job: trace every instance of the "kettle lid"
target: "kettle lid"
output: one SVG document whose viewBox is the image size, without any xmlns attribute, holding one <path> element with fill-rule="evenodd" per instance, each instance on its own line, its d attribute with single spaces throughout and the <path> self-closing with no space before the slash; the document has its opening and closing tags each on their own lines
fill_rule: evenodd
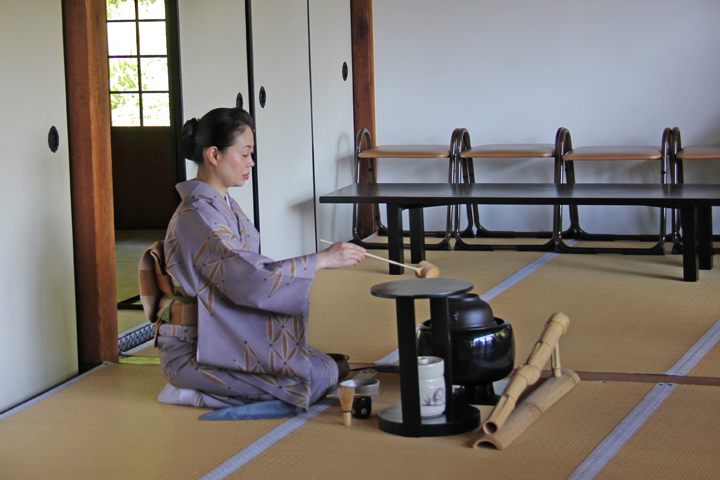
<svg viewBox="0 0 720 480">
<path fill-rule="evenodd" d="M 480 298 L 477 294 L 469 293 L 465 293 L 448 297 L 449 317 L 449 330 L 456 330 L 469 329 L 494 326 L 497 325 L 491 308 L 489 304 Z"/>
</svg>

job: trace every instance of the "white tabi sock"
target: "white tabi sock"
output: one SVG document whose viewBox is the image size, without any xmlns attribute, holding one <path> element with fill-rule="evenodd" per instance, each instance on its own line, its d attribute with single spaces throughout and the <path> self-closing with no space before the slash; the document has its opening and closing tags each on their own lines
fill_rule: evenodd
<svg viewBox="0 0 720 480">
<path fill-rule="evenodd" d="M 191 389 L 183 389 L 175 387 L 169 384 L 167 384 L 158 397 L 159 402 L 168 404 L 199 407 L 201 408 L 206 407 L 202 394 L 199 391 Z"/>
</svg>

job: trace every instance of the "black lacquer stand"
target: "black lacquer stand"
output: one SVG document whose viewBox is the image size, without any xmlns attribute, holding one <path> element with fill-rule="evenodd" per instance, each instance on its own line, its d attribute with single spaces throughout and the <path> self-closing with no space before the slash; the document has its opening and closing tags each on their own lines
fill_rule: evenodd
<svg viewBox="0 0 720 480">
<path fill-rule="evenodd" d="M 448 325 L 449 314 L 447 297 L 471 291 L 473 286 L 471 282 L 455 279 L 435 278 L 433 279 L 415 279 L 390 282 L 376 285 L 371 288 L 371 295 L 379 297 L 396 299 L 398 341 L 400 361 L 401 393 L 401 404 L 386 408 L 378 413 L 379 428 L 385 432 L 408 437 L 439 436 L 459 434 L 479 428 L 480 414 L 477 409 L 453 397 L 450 335 Z M 444 377 L 446 385 L 446 409 L 444 414 L 438 417 L 428 418 L 421 418 L 416 342 L 415 299 L 429 299 L 433 327 L 431 340 L 434 352 L 444 360 Z"/>
</svg>

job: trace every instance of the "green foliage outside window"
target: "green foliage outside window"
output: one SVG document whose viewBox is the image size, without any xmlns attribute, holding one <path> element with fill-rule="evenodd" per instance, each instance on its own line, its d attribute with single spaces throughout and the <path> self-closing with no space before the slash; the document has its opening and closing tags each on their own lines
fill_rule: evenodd
<svg viewBox="0 0 720 480">
<path fill-rule="evenodd" d="M 107 5 L 110 96 L 113 126 L 168 126 L 170 122 L 169 110 L 168 73 L 165 25 L 165 7 L 164 0 L 106 0 Z"/>
</svg>

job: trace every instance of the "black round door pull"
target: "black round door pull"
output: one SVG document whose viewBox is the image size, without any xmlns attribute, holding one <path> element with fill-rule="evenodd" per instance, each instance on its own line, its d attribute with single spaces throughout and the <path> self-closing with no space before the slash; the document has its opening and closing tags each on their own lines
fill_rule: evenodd
<svg viewBox="0 0 720 480">
<path fill-rule="evenodd" d="M 343 62 L 342 69 L 342 77 L 344 81 L 346 81 L 348 77 L 348 72 L 349 74 L 347 62 Z"/>
<path fill-rule="evenodd" d="M 239 92 L 236 97 L 236 108 L 241 109 L 243 108 L 243 103 L 244 103 L 242 94 L 243 93 Z"/>
<path fill-rule="evenodd" d="M 261 86 L 259 93 L 259 99 L 260 105 L 263 109 L 266 103 L 266 92 L 264 88 L 264 87 Z"/>
<path fill-rule="evenodd" d="M 57 152 L 59 145 L 60 140 L 58 131 L 55 126 L 52 126 L 49 131 L 48 136 L 48 145 L 50 149 L 53 153 Z"/>
</svg>

